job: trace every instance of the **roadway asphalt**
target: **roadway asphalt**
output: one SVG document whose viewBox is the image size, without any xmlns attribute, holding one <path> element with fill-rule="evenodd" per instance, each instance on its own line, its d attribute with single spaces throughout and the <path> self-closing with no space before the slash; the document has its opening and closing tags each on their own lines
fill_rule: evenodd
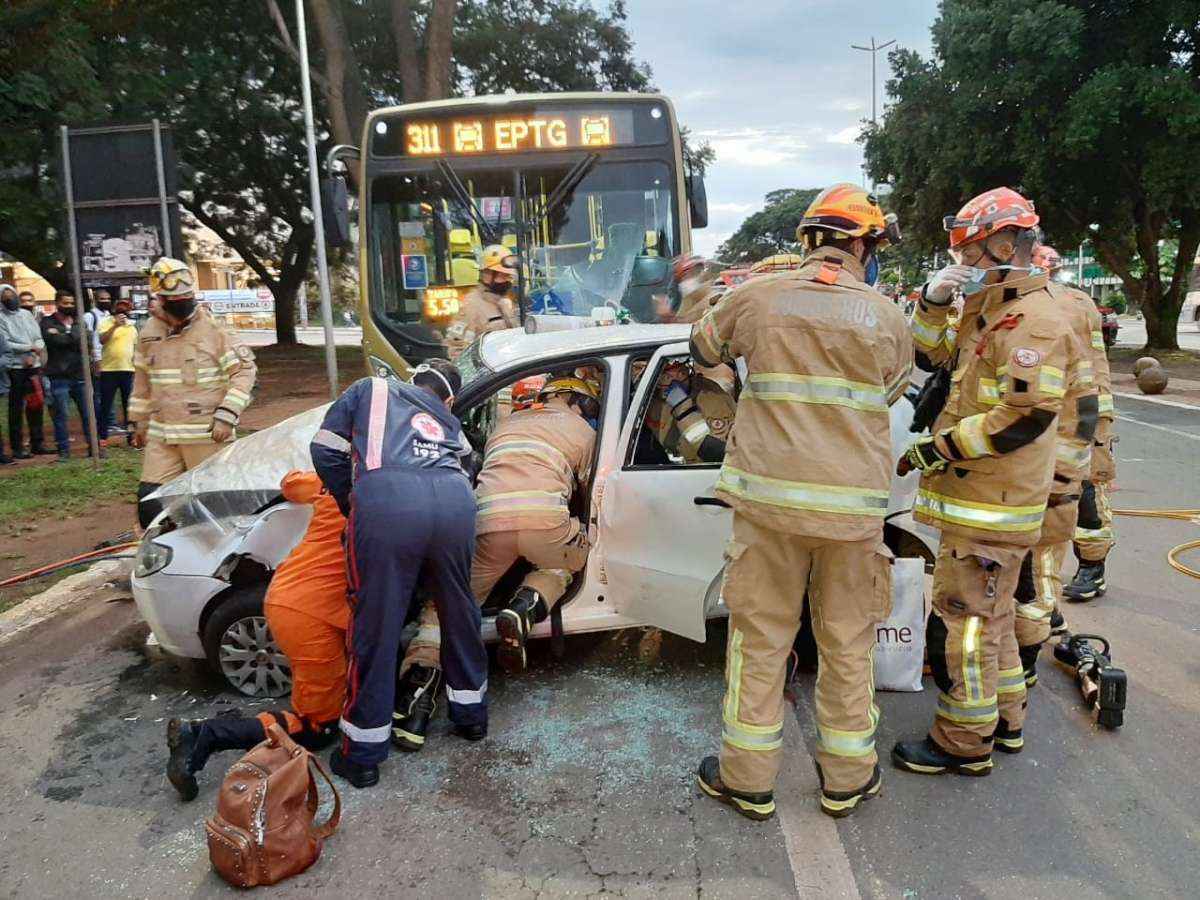
<svg viewBox="0 0 1200 900">
<path fill-rule="evenodd" d="M 780 817 L 757 826 L 696 793 L 691 774 L 698 759 L 718 746 L 724 628 L 714 623 L 706 645 L 630 632 L 571 639 L 566 660 L 554 662 L 544 644 L 534 649 L 532 671 L 520 678 L 492 675 L 492 736 L 476 745 L 450 737 L 442 720 L 424 753 L 389 760 L 375 791 L 345 791 L 345 822 L 314 869 L 278 888 L 280 895 L 492 897 L 619 895 L 646 897 L 1195 897 L 1200 879 L 1200 781 L 1192 764 L 1200 736 L 1200 624 L 1197 583 L 1169 569 L 1164 552 L 1197 533 L 1186 523 L 1125 518 L 1109 570 L 1109 594 L 1092 604 L 1066 608 L 1070 625 L 1108 635 L 1131 680 L 1126 726 L 1114 734 L 1096 729 L 1082 708 L 1072 680 L 1044 656 L 1022 756 L 1001 758 L 989 779 L 923 778 L 887 768 L 885 755 L 897 737 L 922 734 L 931 719 L 934 693 L 882 694 L 878 744 L 885 761 L 883 797 L 838 824 L 816 812 L 810 677 L 801 683 L 778 794 Z M 96 600 L 47 623 L 0 650 L 0 897 L 233 895 L 209 869 L 202 828 L 230 754 L 212 761 L 193 804 L 181 804 L 163 778 L 165 718 L 209 715 L 236 702 L 197 664 L 144 656 L 145 629 L 131 604 Z M 1200 412 L 1118 398 L 1119 507 L 1200 507 Z"/>
</svg>

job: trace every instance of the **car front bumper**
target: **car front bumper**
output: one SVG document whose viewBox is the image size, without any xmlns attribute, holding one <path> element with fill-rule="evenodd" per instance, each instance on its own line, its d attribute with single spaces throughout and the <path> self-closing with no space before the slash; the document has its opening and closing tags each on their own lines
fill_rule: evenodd
<svg viewBox="0 0 1200 900">
<path fill-rule="evenodd" d="M 132 591 L 137 607 L 163 650 L 174 655 L 193 658 L 202 658 L 206 656 L 199 631 L 200 616 L 210 599 L 229 586 L 227 582 L 211 577 L 168 574 L 162 572 L 142 578 L 132 578 Z"/>
</svg>

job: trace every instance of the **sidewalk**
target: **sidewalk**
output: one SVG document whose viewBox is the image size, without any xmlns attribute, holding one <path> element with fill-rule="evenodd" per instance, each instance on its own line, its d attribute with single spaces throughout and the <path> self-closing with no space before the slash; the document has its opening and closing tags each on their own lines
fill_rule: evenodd
<svg viewBox="0 0 1200 900">
<path fill-rule="evenodd" d="M 1119 373 L 1114 372 L 1111 377 L 1112 389 L 1115 396 L 1128 396 L 1148 401 L 1161 400 L 1177 404 L 1183 404 L 1200 408 L 1200 381 L 1170 377 L 1166 391 L 1157 395 L 1144 395 L 1138 387 L 1136 377 L 1131 374 Z"/>
</svg>

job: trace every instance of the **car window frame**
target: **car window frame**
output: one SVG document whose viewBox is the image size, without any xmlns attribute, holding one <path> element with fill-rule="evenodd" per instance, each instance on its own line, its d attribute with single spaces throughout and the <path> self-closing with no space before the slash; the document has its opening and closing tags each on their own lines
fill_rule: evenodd
<svg viewBox="0 0 1200 900">
<path fill-rule="evenodd" d="M 637 464 L 634 460 L 640 431 L 654 393 L 654 388 L 649 388 L 644 392 L 642 400 L 637 409 L 637 419 L 624 450 L 621 467 L 622 471 L 671 471 L 705 469 L 720 469 L 724 463 L 724 458 L 721 462 L 675 463 L 666 464 L 656 463 Z M 659 366 L 653 374 L 655 380 L 650 384 L 655 384 L 669 361 L 681 358 L 691 360 L 690 352 L 684 352 L 663 355 Z M 628 360 L 626 373 L 627 391 L 635 358 L 631 355 Z M 664 344 L 654 349 L 649 358 L 650 360 L 668 345 Z M 641 378 L 645 379 L 650 374 L 648 370 Z M 627 413 L 623 418 L 623 423 L 628 417 Z M 630 400 L 626 400 L 626 404 L 630 405 Z"/>
</svg>

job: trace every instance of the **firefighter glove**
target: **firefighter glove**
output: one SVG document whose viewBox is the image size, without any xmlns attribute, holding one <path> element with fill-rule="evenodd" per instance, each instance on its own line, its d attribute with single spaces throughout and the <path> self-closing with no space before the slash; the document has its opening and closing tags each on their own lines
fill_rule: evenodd
<svg viewBox="0 0 1200 900">
<path fill-rule="evenodd" d="M 917 440 L 902 456 L 898 462 L 896 470 L 897 475 L 903 476 L 914 470 L 918 470 L 923 473 L 941 471 L 947 466 L 948 461 L 937 449 L 934 443 L 934 437 L 927 435 Z"/>
<path fill-rule="evenodd" d="M 936 273 L 923 289 L 923 297 L 927 304 L 935 306 L 945 306 L 950 303 L 956 291 L 960 290 L 962 286 L 976 277 L 977 271 L 974 267 L 956 264 L 947 266 Z"/>
</svg>

